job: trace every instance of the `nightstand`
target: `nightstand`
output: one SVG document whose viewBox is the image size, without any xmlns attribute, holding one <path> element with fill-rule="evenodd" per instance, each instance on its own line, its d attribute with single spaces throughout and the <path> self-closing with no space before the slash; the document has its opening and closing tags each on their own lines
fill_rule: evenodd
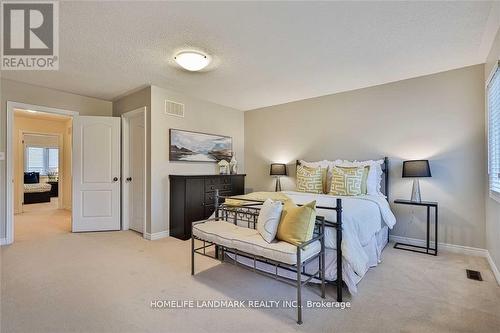
<svg viewBox="0 0 500 333">
<path fill-rule="evenodd" d="M 51 189 L 50 197 L 58 197 L 58 181 L 48 181 L 47 183 L 51 185 L 52 186 Z"/>
<path fill-rule="evenodd" d="M 417 206 L 421 206 L 426 207 L 427 211 L 426 234 L 426 246 L 420 246 L 408 244 L 397 242 L 394 246 L 394 248 L 404 250 L 432 255 L 436 256 L 438 252 L 438 203 L 434 202 L 424 201 L 418 202 L 407 200 L 398 199 L 393 202 L 396 204 L 408 205 Z M 434 208 L 434 236 L 435 244 L 434 248 L 430 248 L 430 240 L 431 208 Z"/>
</svg>

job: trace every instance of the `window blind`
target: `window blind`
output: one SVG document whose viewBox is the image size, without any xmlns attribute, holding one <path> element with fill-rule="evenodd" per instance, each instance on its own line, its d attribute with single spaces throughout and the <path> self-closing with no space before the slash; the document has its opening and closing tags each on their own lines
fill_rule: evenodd
<svg viewBox="0 0 500 333">
<path fill-rule="evenodd" d="M 49 148 L 47 149 L 48 153 L 48 169 L 50 169 L 50 171 L 53 171 L 58 169 L 58 163 L 59 159 L 58 158 L 58 154 L 59 150 L 56 148 Z"/>
<path fill-rule="evenodd" d="M 58 172 L 59 154 L 59 148 L 29 147 L 27 147 L 26 154 L 25 171 L 32 172 L 38 172 L 43 175 L 46 175 L 50 172 Z"/>
<path fill-rule="evenodd" d="M 500 72 L 498 68 L 497 68 L 487 86 L 488 123 L 488 161 L 489 187 L 490 191 L 500 194 Z"/>
<path fill-rule="evenodd" d="M 28 149 L 27 156 L 27 171 L 32 172 L 38 172 L 42 173 L 45 171 L 44 154 L 44 148 L 33 147 L 29 147 Z"/>
</svg>

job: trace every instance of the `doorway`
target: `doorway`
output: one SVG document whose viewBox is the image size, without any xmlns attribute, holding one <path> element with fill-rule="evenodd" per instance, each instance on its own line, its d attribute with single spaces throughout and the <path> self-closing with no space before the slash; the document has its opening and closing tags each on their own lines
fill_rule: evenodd
<svg viewBox="0 0 500 333">
<path fill-rule="evenodd" d="M 126 113 L 122 115 L 122 154 L 123 158 L 122 167 L 122 192 L 123 230 L 133 230 L 140 233 L 144 236 L 146 219 L 146 124 L 145 120 L 146 114 L 146 108 L 144 107 Z"/>
<path fill-rule="evenodd" d="M 7 131 L 7 179 L 11 179 L 7 184 L 7 206 L 6 243 L 11 244 L 14 239 L 14 224 L 16 227 L 17 238 L 26 239 L 29 234 L 33 236 L 40 235 L 48 232 L 58 233 L 71 231 L 72 187 L 72 134 L 73 112 L 24 104 L 7 102 L 7 118 L 8 122 Z"/>
<path fill-rule="evenodd" d="M 36 155 L 39 159 L 38 167 L 44 169 L 37 177 L 47 177 L 46 181 L 57 182 L 50 189 L 58 190 L 57 199 L 50 199 L 57 207 L 58 212 L 71 210 L 67 225 L 71 226 L 70 231 L 77 232 L 129 230 L 131 220 L 132 229 L 141 232 L 145 232 L 146 200 L 146 163 L 145 159 L 146 143 L 145 107 L 123 115 L 122 122 L 126 125 L 127 149 L 128 159 L 122 160 L 121 124 L 120 118 L 107 116 L 80 116 L 78 112 L 8 101 L 7 106 L 7 144 L 6 165 L 7 169 L 6 196 L 6 237 L 1 240 L 2 245 L 14 243 L 14 208 L 19 202 L 14 193 L 15 188 L 19 190 L 24 200 L 24 162 L 22 167 L 13 162 L 15 153 L 33 161 L 25 172 L 37 173 Z M 24 132 L 14 129 L 15 121 L 14 116 L 17 111 L 49 117 L 66 117 L 71 124 L 68 130 L 72 138 L 66 142 L 64 133 L 54 133 L 50 130 L 28 130 Z M 15 145 L 25 134 L 30 135 L 60 136 L 56 154 L 55 148 L 49 146 L 37 147 L 33 146 L 32 152 L 25 152 L 31 145 L 19 147 Z M 121 220 L 122 215 L 122 183 L 126 183 L 126 193 L 135 192 L 128 196 L 126 216 L 125 222 Z M 122 174 L 121 165 L 127 165 L 127 174 Z M 70 176 L 60 176 L 61 169 Z M 69 160 L 68 166 L 60 161 Z M 56 155 L 58 167 L 55 174 Z M 23 206 L 23 200 L 18 208 Z"/>
</svg>

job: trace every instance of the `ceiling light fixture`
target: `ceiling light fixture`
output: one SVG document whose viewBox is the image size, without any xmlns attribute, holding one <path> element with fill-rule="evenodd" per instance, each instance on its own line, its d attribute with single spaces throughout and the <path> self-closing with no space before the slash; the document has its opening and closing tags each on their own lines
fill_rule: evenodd
<svg viewBox="0 0 500 333">
<path fill-rule="evenodd" d="M 175 56 L 174 59 L 180 66 L 189 71 L 197 71 L 201 70 L 207 66 L 211 62 L 207 55 L 201 53 L 196 51 L 182 51 Z"/>
<path fill-rule="evenodd" d="M 37 113 L 37 111 L 33 110 L 25 110 L 28 112 L 33 113 Z"/>
</svg>

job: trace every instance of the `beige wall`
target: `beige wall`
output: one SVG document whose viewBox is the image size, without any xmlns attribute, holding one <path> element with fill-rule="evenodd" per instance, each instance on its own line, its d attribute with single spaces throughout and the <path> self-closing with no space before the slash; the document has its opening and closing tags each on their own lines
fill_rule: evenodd
<svg viewBox="0 0 500 333">
<path fill-rule="evenodd" d="M 169 128 L 183 129 L 216 134 L 227 135 L 233 137 L 233 148 L 235 152 L 235 156 L 239 163 L 239 171 L 244 172 L 244 112 L 216 104 L 192 98 L 185 95 L 153 86 L 151 90 L 151 143 L 151 187 L 152 225 L 151 232 L 155 233 L 169 230 L 169 182 L 168 175 L 173 174 L 212 174 L 217 171 L 215 163 L 169 162 Z M 185 117 L 181 118 L 164 114 L 165 99 L 171 100 L 185 104 Z"/>
<path fill-rule="evenodd" d="M 145 202 L 146 210 L 146 232 L 151 233 L 151 148 L 151 135 L 149 130 L 151 122 L 151 87 L 144 88 L 121 97 L 113 102 L 113 116 L 120 116 L 125 113 L 142 107 L 146 107 L 146 117 L 145 121 L 146 125 L 146 134 L 147 150 L 145 155 L 146 161 L 146 198 Z"/>
<path fill-rule="evenodd" d="M 0 151 L 6 152 L 6 111 L 7 101 L 11 101 L 57 108 L 80 112 L 81 115 L 91 115 L 112 116 L 112 102 L 78 95 L 14 81 L 2 79 L 1 82 L 0 124 Z M 3 177 L 0 177 L 0 238 L 5 238 L 5 195 L 6 185 L 5 181 L 6 175 L 6 161 L 0 161 L 0 173 Z"/>
<path fill-rule="evenodd" d="M 118 116 L 143 106 L 147 108 L 146 116 L 147 136 L 148 149 L 146 154 L 147 174 L 147 187 L 146 210 L 148 215 L 146 219 L 146 233 L 155 233 L 168 231 L 169 225 L 169 191 L 168 174 L 191 174 L 198 173 L 213 174 L 217 171 L 215 163 L 185 163 L 169 162 L 168 148 L 169 138 L 169 128 L 176 128 L 233 136 L 233 146 L 240 164 L 240 170 L 243 170 L 244 152 L 243 134 L 244 122 L 243 112 L 209 102 L 195 99 L 179 93 L 152 86 L 143 89 L 122 97 L 113 103 L 113 115 Z M 185 104 L 186 110 L 185 118 L 169 116 L 164 113 L 164 104 L 166 99 L 173 100 Z"/>
<path fill-rule="evenodd" d="M 316 160 L 325 159 L 368 159 L 389 156 L 391 163 L 390 182 L 391 202 L 396 198 L 409 198 L 411 190 L 411 180 L 401 178 L 402 159 L 430 158 L 433 177 L 420 180 L 423 200 L 438 201 L 440 206 L 439 241 L 453 244 L 484 248 L 485 244 L 484 206 L 485 152 L 484 135 L 484 69 L 483 64 L 465 68 L 388 84 L 245 112 L 245 156 L 248 186 L 256 190 L 273 190 L 273 181 L 269 174 L 269 162 L 284 162 L 293 165 L 296 159 Z M 392 234 L 423 239 L 425 234 L 425 213 L 421 210 L 392 205 L 398 221 Z M 293 177 L 285 177 L 281 184 L 287 189 L 294 189 Z"/>
<path fill-rule="evenodd" d="M 496 266 L 500 269 L 500 203 L 490 198 L 489 193 L 488 178 L 485 176 L 486 198 L 485 206 L 486 210 L 486 246 Z M 498 62 L 500 58 L 500 29 L 497 33 L 494 43 L 487 58 L 487 61 L 485 65 L 485 79 L 488 79 L 489 75 L 493 68 L 496 62 Z M 485 119 L 487 114 L 485 111 Z"/>
<path fill-rule="evenodd" d="M 13 142 L 14 146 L 13 152 L 14 158 L 14 173 L 15 177 L 14 186 L 14 213 L 18 213 L 22 212 L 24 173 L 24 147 L 22 143 L 22 131 L 30 133 L 47 134 L 52 134 L 61 135 L 62 139 L 62 152 L 61 156 L 63 160 L 62 168 L 59 175 L 63 185 L 63 188 L 61 192 L 63 200 L 63 206 L 66 208 L 71 208 L 71 148 L 66 146 L 71 142 L 67 131 L 68 123 L 71 127 L 71 120 L 63 121 L 58 121 L 43 119 L 38 119 L 30 117 L 26 117 L 15 115 L 14 120 Z"/>
</svg>

